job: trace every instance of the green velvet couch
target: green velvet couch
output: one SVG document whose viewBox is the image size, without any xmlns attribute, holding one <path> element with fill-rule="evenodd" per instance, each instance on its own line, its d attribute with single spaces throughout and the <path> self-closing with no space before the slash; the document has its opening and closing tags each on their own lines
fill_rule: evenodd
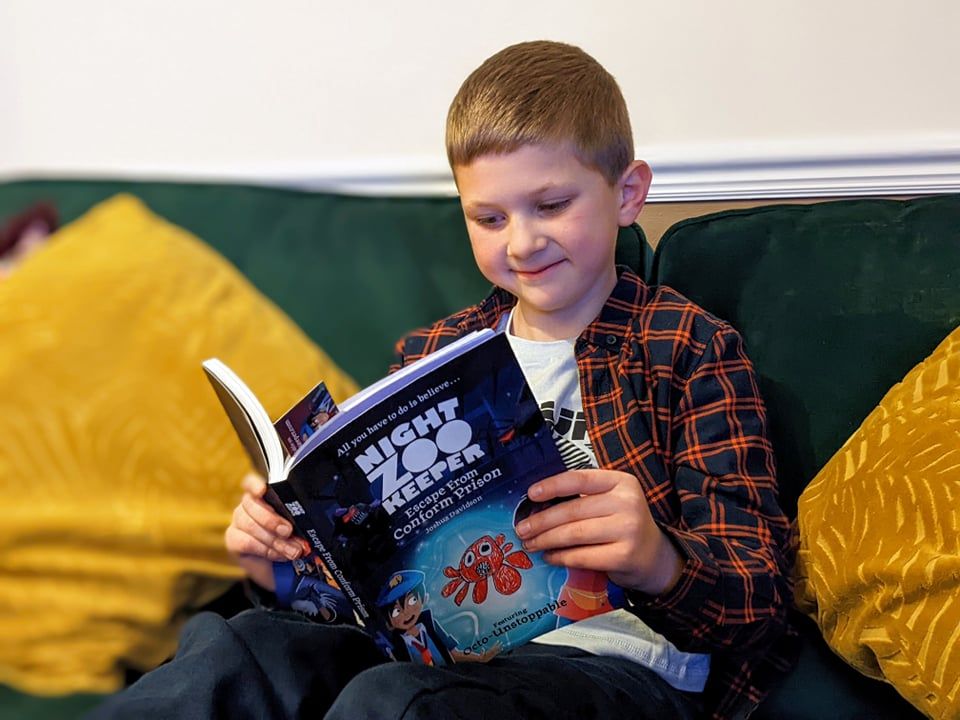
<svg viewBox="0 0 960 720">
<path fill-rule="evenodd" d="M 907 201 L 856 200 L 773 206 L 726 212 L 682 221 L 667 231 L 653 254 L 636 228 L 621 232 L 618 256 L 652 281 L 669 284 L 736 326 L 744 333 L 769 407 L 771 432 L 778 460 L 783 507 L 793 517 L 801 490 L 892 386 L 960 322 L 960 196 L 939 196 Z M 242 186 L 141 182 L 69 181 L 0 182 L 0 219 L 42 199 L 54 203 L 66 223 L 115 192 L 133 192 L 161 216 L 189 230 L 221 252 L 269 296 L 362 385 L 380 377 L 390 360 L 393 341 L 406 331 L 482 297 L 489 286 L 474 268 L 458 203 L 450 198 L 362 198 Z M 907 718 L 919 715 L 888 685 L 862 677 L 830 652 L 812 622 L 803 620 L 804 644 L 797 666 L 756 713 L 757 718 Z M 73 718 L 98 700 L 94 695 L 40 700 L 0 687 L 0 718 Z"/>
</svg>

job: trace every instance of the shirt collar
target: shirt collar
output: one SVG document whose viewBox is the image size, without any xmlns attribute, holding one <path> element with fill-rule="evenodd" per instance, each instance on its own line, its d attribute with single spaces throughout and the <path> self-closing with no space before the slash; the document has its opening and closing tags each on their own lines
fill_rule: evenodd
<svg viewBox="0 0 960 720">
<path fill-rule="evenodd" d="M 614 354 L 618 354 L 623 343 L 639 310 L 647 301 L 648 287 L 639 276 L 625 266 L 617 266 L 618 280 L 597 318 L 587 326 L 578 338 L 577 351 L 584 349 L 587 344 Z"/>
<path fill-rule="evenodd" d="M 617 266 L 618 281 L 604 305 L 598 317 L 586 327 L 577 340 L 578 351 L 588 345 L 617 354 L 624 341 L 633 317 L 646 301 L 648 286 L 627 266 Z M 483 328 L 497 328 L 505 314 L 516 304 L 516 297 L 499 287 L 494 287 L 491 293 L 462 319 L 458 326 L 463 333 Z"/>
</svg>

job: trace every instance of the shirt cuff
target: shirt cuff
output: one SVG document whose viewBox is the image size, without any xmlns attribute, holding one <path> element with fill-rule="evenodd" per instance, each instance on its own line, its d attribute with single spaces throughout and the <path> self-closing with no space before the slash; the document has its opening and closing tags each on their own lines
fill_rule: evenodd
<svg viewBox="0 0 960 720">
<path fill-rule="evenodd" d="M 692 533 L 682 531 L 670 525 L 658 524 L 660 528 L 677 549 L 684 563 L 680 576 L 672 588 L 661 595 L 653 596 L 636 592 L 628 592 L 629 599 L 636 605 L 652 609 L 664 611 L 678 610 L 685 613 L 690 612 L 695 614 L 705 601 L 712 596 L 720 575 L 706 541 L 702 538 Z"/>
</svg>

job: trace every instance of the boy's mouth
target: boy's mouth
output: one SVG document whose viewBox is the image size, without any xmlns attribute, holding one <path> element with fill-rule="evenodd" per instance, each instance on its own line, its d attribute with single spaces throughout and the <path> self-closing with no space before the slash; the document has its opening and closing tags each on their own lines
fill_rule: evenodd
<svg viewBox="0 0 960 720">
<path fill-rule="evenodd" d="M 562 259 L 533 269 L 514 269 L 513 272 L 519 277 L 525 279 L 536 279 L 544 276 L 551 270 L 561 265 L 564 261 Z"/>
</svg>

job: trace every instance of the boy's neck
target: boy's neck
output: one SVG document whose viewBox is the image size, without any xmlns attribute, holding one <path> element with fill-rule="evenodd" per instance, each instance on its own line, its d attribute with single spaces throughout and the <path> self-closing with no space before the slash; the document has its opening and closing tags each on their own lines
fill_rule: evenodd
<svg viewBox="0 0 960 720">
<path fill-rule="evenodd" d="M 541 341 L 569 340 L 577 338 L 598 316 L 617 283 L 618 277 L 615 268 L 611 268 L 610 274 L 604 278 L 602 291 L 590 294 L 596 299 L 589 303 L 584 303 L 557 311 L 544 311 L 519 301 L 513 311 L 510 331 L 513 335 L 526 340 Z"/>
</svg>

